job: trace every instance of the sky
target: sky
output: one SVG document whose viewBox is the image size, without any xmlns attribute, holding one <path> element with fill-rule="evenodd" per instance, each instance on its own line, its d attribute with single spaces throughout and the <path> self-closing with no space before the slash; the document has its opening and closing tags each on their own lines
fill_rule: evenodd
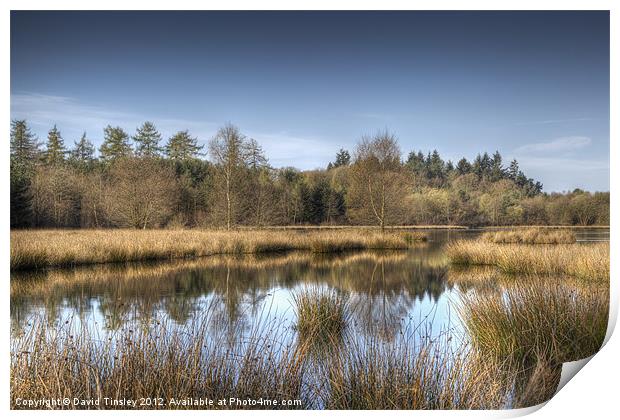
<svg viewBox="0 0 620 420">
<path fill-rule="evenodd" d="M 220 126 L 231 122 L 262 145 L 273 167 L 292 166 L 302 169 L 325 167 L 341 147 L 353 151 L 361 136 L 387 129 L 397 134 L 404 158 L 411 150 L 438 150 L 444 159 L 474 158 L 478 153 L 500 151 L 506 164 L 515 157 L 527 175 L 543 182 L 545 192 L 579 189 L 609 191 L 609 15 L 607 11 L 507 12 L 247 12 L 11 12 L 11 17 L 11 119 L 26 119 L 41 141 L 46 139 L 48 130 L 56 123 L 69 147 L 85 132 L 97 146 L 101 144 L 105 125 L 120 126 L 130 134 L 145 120 L 153 121 L 165 139 L 186 128 L 205 145 Z"/>
</svg>

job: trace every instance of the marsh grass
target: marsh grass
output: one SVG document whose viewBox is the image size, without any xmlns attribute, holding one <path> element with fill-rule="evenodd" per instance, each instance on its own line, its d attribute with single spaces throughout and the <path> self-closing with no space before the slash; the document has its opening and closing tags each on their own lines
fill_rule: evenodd
<svg viewBox="0 0 620 420">
<path fill-rule="evenodd" d="M 346 295 L 331 288 L 316 286 L 315 287 L 305 288 L 293 294 L 292 298 L 297 318 L 296 328 L 301 340 L 310 343 L 319 343 L 327 345 L 334 345 L 340 342 L 347 327 L 349 315 L 348 300 Z"/>
<path fill-rule="evenodd" d="M 549 274 L 568 275 L 590 281 L 597 281 L 606 283 L 609 281 L 610 265 L 609 243 L 545 245 L 539 246 L 521 244 L 498 244 L 486 242 L 479 240 L 459 240 L 446 245 L 446 253 L 451 263 L 467 265 L 495 265 L 502 271 L 508 273 L 533 274 Z"/>
<path fill-rule="evenodd" d="M 451 347 L 450 340 L 454 337 L 446 332 L 431 340 L 408 338 L 395 344 L 387 344 L 373 338 L 360 344 L 350 343 L 346 352 L 339 353 L 328 367 L 326 374 L 326 386 L 321 390 L 325 408 L 334 409 L 487 409 L 518 408 L 538 404 L 551 398 L 559 382 L 559 369 L 543 360 L 538 360 L 526 369 L 513 365 L 511 360 L 503 360 L 486 357 L 469 346 Z"/>
<path fill-rule="evenodd" d="M 519 408 L 528 407 L 540 404 L 551 399 L 557 390 L 561 378 L 562 364 L 550 361 L 548 355 L 542 354 L 538 354 L 534 364 L 519 372 L 515 381 L 515 389 L 513 394 L 513 398 L 510 404 L 513 408 Z"/>
<path fill-rule="evenodd" d="M 148 406 L 136 408 L 194 408 L 167 405 L 169 398 L 175 396 L 218 399 L 233 396 L 240 398 L 257 398 L 301 399 L 303 367 L 299 353 L 275 340 L 255 334 L 243 342 L 232 345 L 223 338 L 216 339 L 207 333 L 208 323 L 198 322 L 189 327 L 181 327 L 168 323 L 154 324 L 149 328 L 125 329 L 109 339 L 97 339 L 84 327 L 75 332 L 69 327 L 55 329 L 44 322 L 36 322 L 31 331 L 16 342 L 11 353 L 11 393 L 12 409 L 16 397 L 27 399 L 52 398 L 56 396 L 84 399 L 108 397 L 138 399 L 143 397 L 162 398 L 166 406 Z M 194 407 L 199 408 L 228 408 L 224 407 Z M 286 408 L 305 408 L 299 406 Z M 72 406 L 65 408 L 81 408 Z"/>
<path fill-rule="evenodd" d="M 493 294 L 475 291 L 463 295 L 459 310 L 462 320 L 473 344 L 481 353 L 504 359 L 509 358 L 518 363 L 529 363 L 543 354 L 552 362 L 561 363 L 589 357 L 598 351 L 602 345 L 606 333 L 609 310 L 609 288 L 603 285 L 584 284 L 570 279 L 544 278 L 538 276 L 520 280 L 500 294 Z"/>
<path fill-rule="evenodd" d="M 202 256 L 255 254 L 302 250 L 318 253 L 352 250 L 393 249 L 408 249 L 413 243 L 426 240 L 426 235 L 420 232 L 399 233 L 394 231 L 385 233 L 369 230 L 350 229 L 337 231 L 324 230 L 304 231 L 269 230 L 247 230 L 230 232 L 211 230 L 51 230 L 11 231 L 10 270 L 39 269 L 49 267 L 70 267 L 88 264 L 129 262 L 134 261 L 193 258 Z"/>
<path fill-rule="evenodd" d="M 503 408 L 542 402 L 552 395 L 558 384 L 551 381 L 535 381 L 508 363 L 482 357 L 469 346 L 451 349 L 448 335 L 434 339 L 422 336 L 388 343 L 378 339 L 351 340 L 328 355 L 322 369 L 312 369 L 317 363 L 309 363 L 310 353 L 307 346 L 291 344 L 270 325 L 252 330 L 247 336 L 232 343 L 224 337 L 211 336 L 208 319 L 199 318 L 190 326 L 163 322 L 133 329 L 125 328 L 109 338 L 95 336 L 83 326 L 54 326 L 44 321 L 33 321 L 33 327 L 25 334 L 12 340 L 10 374 L 11 408 L 23 408 L 15 405 L 16 398 L 36 399 L 63 396 L 82 399 L 108 397 L 138 399 L 146 395 L 168 401 L 171 396 L 218 399 L 233 396 L 241 398 L 300 399 L 300 406 L 278 408 L 385 409 L 448 409 Z M 217 407 L 166 406 L 145 406 L 136 408 L 245 408 L 237 406 Z"/>
<path fill-rule="evenodd" d="M 531 228 L 525 229 L 516 229 L 492 231 L 486 232 L 481 235 L 481 240 L 485 242 L 498 243 L 504 244 L 509 243 L 534 244 L 570 244 L 576 242 L 576 236 L 571 230 L 555 229 Z"/>
</svg>

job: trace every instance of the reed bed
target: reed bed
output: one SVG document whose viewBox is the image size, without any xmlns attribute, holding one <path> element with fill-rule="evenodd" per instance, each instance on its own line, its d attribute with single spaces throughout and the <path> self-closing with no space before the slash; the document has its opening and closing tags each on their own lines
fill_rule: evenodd
<svg viewBox="0 0 620 420">
<path fill-rule="evenodd" d="M 469 345 L 450 351 L 448 335 L 434 341 L 425 336 L 387 343 L 371 338 L 361 342 L 352 340 L 326 356 L 324 369 L 311 369 L 316 363 L 309 363 L 307 346 L 293 344 L 277 333 L 273 325 L 267 325 L 232 343 L 227 339 L 210 335 L 209 321 L 199 318 L 191 326 L 154 322 L 150 327 L 126 328 L 109 338 L 95 336 L 85 327 L 52 326 L 44 321 L 34 322 L 28 333 L 12 340 L 10 370 L 11 408 L 28 408 L 16 404 L 17 399 L 53 399 L 59 396 L 82 400 L 110 398 L 138 400 L 147 395 L 158 405 L 116 407 L 69 405 L 66 409 L 96 408 L 175 409 L 303 408 L 356 409 L 496 409 L 537 404 L 551 397 L 557 386 L 553 381 L 542 382 L 530 376 L 523 379 L 523 372 L 507 363 L 481 357 Z M 169 399 L 176 396 L 217 400 L 232 397 L 242 398 L 299 401 L 293 405 L 275 407 L 232 405 L 172 405 Z"/>
<path fill-rule="evenodd" d="M 510 243 L 533 244 L 570 244 L 576 242 L 576 236 L 572 230 L 554 229 L 529 228 L 527 229 L 518 229 L 491 231 L 481 234 L 481 240 L 485 242 L 498 243 L 505 244 Z"/>
<path fill-rule="evenodd" d="M 469 265 L 493 265 L 498 267 L 501 271 L 509 273 L 536 274 L 551 274 L 568 275 L 587 280 L 608 283 L 610 272 L 610 252 L 609 243 L 579 244 L 565 244 L 549 246 L 535 246 L 523 244 L 497 244 L 476 240 L 472 241 L 460 240 L 447 245 L 446 252 L 451 263 Z"/>
<path fill-rule="evenodd" d="M 321 253 L 350 250 L 395 249 L 408 249 L 412 243 L 426 240 L 426 234 L 419 232 L 398 233 L 394 232 L 383 233 L 376 231 L 351 229 L 340 231 L 307 231 L 245 230 L 232 232 L 212 230 L 49 230 L 11 231 L 10 270 L 22 270 L 52 267 L 70 267 L 88 264 L 128 262 L 133 261 L 190 258 L 215 255 L 230 255 L 255 254 L 301 250 Z"/>
<path fill-rule="evenodd" d="M 224 337 L 215 338 L 208 333 L 208 322 L 199 321 L 191 326 L 178 327 L 170 323 L 156 323 L 151 328 L 125 329 L 113 337 L 97 339 L 84 326 L 76 331 L 69 327 L 55 329 L 44 322 L 36 322 L 30 332 L 14 344 L 11 354 L 10 380 L 11 384 L 11 408 L 26 408 L 15 404 L 17 398 L 37 400 L 64 397 L 82 400 L 100 399 L 102 406 L 86 407 L 72 404 L 61 408 L 70 409 L 90 408 L 193 409 L 262 408 L 231 405 L 222 406 L 170 404 L 170 398 L 189 399 L 227 399 L 231 397 L 255 399 L 301 400 L 303 367 L 299 353 L 275 340 L 255 334 L 242 343 L 230 344 Z M 151 404 L 133 407 L 104 406 L 105 397 L 139 401 L 149 397 Z M 306 408 L 302 405 L 292 406 L 272 406 L 263 408 Z"/>
<path fill-rule="evenodd" d="M 459 308 L 459 312 L 473 345 L 484 354 L 503 359 L 510 358 L 519 363 L 528 362 L 542 354 L 555 363 L 561 363 L 589 357 L 598 351 L 602 345 L 607 329 L 609 309 L 609 288 L 603 285 L 587 284 L 537 276 L 538 277 L 521 279 L 499 295 L 475 291 L 463 295 Z"/>
<path fill-rule="evenodd" d="M 413 409 L 437 410 L 444 409 L 489 409 L 520 408 L 540 404 L 553 396 L 559 382 L 561 367 L 549 363 L 544 359 L 538 360 L 525 369 L 511 364 L 508 360 L 489 359 L 466 345 L 452 349 L 449 344 L 452 335 L 446 334 L 432 341 L 423 340 L 418 346 L 407 342 L 386 346 L 372 339 L 359 347 L 355 346 L 338 356 L 327 369 L 327 385 L 324 390 L 325 409 Z"/>
</svg>

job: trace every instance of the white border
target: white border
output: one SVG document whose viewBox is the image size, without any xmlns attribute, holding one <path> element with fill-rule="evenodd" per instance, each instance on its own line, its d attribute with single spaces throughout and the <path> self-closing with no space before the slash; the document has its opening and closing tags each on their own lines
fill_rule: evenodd
<svg viewBox="0 0 620 420">
<path fill-rule="evenodd" d="M 4 138 L 2 150 L 0 196 L 4 198 L 0 220 L 3 238 L 0 242 L 0 267 L 4 275 L 4 292 L 5 322 L 0 323 L 5 350 L 0 375 L 2 386 L 0 407 L 11 417 L 32 418 L 40 416 L 43 412 L 18 412 L 8 410 L 9 404 L 9 311 L 9 183 L 8 134 L 10 130 L 10 10 L 66 9 L 91 10 L 131 10 L 150 9 L 161 10 L 238 9 L 337 10 L 358 9 L 373 10 L 386 9 L 411 10 L 610 10 L 611 30 L 611 124 L 610 139 L 618 139 L 618 130 L 616 121 L 620 121 L 618 110 L 619 85 L 613 75 L 620 74 L 618 63 L 618 28 L 620 23 L 618 2 L 607 0 L 577 1 L 526 0 L 500 2 L 487 0 L 467 1 L 422 1 L 412 2 L 392 0 L 384 0 L 380 2 L 364 0 L 352 1 L 323 0 L 290 2 L 269 0 L 258 2 L 235 0 L 223 2 L 204 2 L 181 0 L 170 2 L 155 0 L 142 3 L 125 0 L 91 1 L 87 3 L 79 1 L 56 1 L 52 8 L 49 1 L 9 1 L 2 2 L 5 10 L 0 19 L 3 55 L 2 66 L 2 113 L 4 117 L 0 124 Z M 532 419 L 556 418 L 568 419 L 599 418 L 610 418 L 615 412 L 615 403 L 618 396 L 617 386 L 620 346 L 618 338 L 612 336 L 608 343 L 577 376 L 566 385 L 546 406 L 530 415 Z M 87 416 L 102 417 L 152 417 L 167 418 L 174 417 L 195 418 L 209 416 L 216 416 L 224 418 L 251 416 L 255 418 L 302 418 L 310 415 L 322 418 L 342 416 L 349 418 L 382 418 L 387 415 L 392 416 L 431 418 L 491 418 L 512 417 L 529 413 L 533 410 L 520 410 L 475 412 L 463 411 L 370 412 L 356 411 L 285 412 L 171 412 L 89 412 Z M 618 251 L 615 245 L 618 236 L 617 221 L 618 198 L 614 191 L 611 195 L 611 230 L 612 298 L 611 323 L 615 324 L 618 310 L 617 264 Z M 610 149 L 611 187 L 618 179 L 618 145 L 611 141 Z M 83 413 L 65 412 L 46 412 L 42 415 L 54 418 L 83 416 Z"/>
</svg>

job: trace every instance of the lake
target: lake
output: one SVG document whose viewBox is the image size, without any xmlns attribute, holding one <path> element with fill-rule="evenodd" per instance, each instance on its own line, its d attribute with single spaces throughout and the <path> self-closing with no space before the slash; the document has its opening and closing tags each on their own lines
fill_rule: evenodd
<svg viewBox="0 0 620 420">
<path fill-rule="evenodd" d="M 224 256 L 166 262 L 115 265 L 111 264 L 71 269 L 11 273 L 11 342 L 27 334 L 32 326 L 44 322 L 69 334 L 85 331 L 95 340 L 112 341 L 137 328 L 149 328 L 162 324 L 178 327 L 190 327 L 208 314 L 207 334 L 210 339 L 242 351 L 249 337 L 264 335 L 277 336 L 284 350 L 299 342 L 295 297 L 304 290 L 334 290 L 347 296 L 347 344 L 374 342 L 392 344 L 420 338 L 440 340 L 449 335 L 445 343 L 454 352 L 463 345 L 465 334 L 457 311 L 462 297 L 472 287 L 466 278 L 488 274 L 488 268 L 466 270 L 450 268 L 444 250 L 444 245 L 455 239 L 476 237 L 481 230 L 429 231 L 429 241 L 406 251 L 382 252 L 356 252 L 332 254 L 291 253 L 236 257 Z M 577 239 L 586 246 L 589 241 L 609 241 L 609 229 L 576 229 Z"/>
</svg>

